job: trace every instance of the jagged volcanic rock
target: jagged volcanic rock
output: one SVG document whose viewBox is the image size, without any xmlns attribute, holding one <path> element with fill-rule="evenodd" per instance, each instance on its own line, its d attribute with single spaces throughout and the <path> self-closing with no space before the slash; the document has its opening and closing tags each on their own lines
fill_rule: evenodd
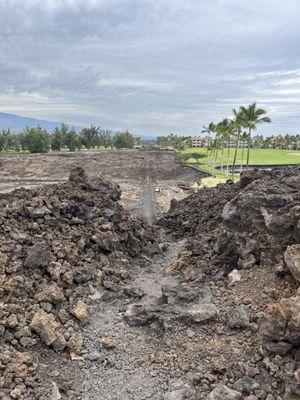
<svg viewBox="0 0 300 400">
<path fill-rule="evenodd" d="M 69 182 L 64 184 L 48 186 L 32 190 L 17 190 L 10 194 L 1 194 L 0 199 L 0 334 L 6 347 L 5 354 L 26 358 L 24 351 L 29 351 L 40 341 L 58 351 L 66 348 L 70 351 L 80 351 L 82 344 L 78 323 L 85 325 L 88 321 L 88 296 L 92 294 L 97 286 L 102 285 L 110 290 L 122 291 L 123 283 L 130 275 L 130 267 L 133 257 L 144 253 L 150 255 L 160 252 L 159 240 L 160 236 L 156 229 L 131 217 L 118 202 L 121 192 L 117 185 L 107 183 L 100 179 L 89 179 L 81 167 L 71 171 Z M 36 374 L 36 368 L 26 366 L 30 361 L 24 362 L 24 380 L 19 371 L 11 370 L 11 365 L 8 360 L 9 378 L 1 378 L 0 389 L 7 395 L 20 387 L 22 398 L 34 398 L 32 391 L 27 391 L 26 380 L 31 372 Z M 14 377 L 19 377 L 21 386 L 15 382 Z"/>
<path fill-rule="evenodd" d="M 255 389 L 244 390 L 245 394 L 253 393 L 259 398 L 265 393 L 272 393 L 271 398 L 295 399 L 300 392 L 298 375 L 299 363 L 299 295 L 296 291 L 299 284 L 300 205 L 300 166 L 265 171 L 250 171 L 242 174 L 240 182 L 236 184 L 229 182 L 210 189 L 203 189 L 178 202 L 173 203 L 168 213 L 158 223 L 173 231 L 176 237 L 187 237 L 186 245 L 172 271 L 180 273 L 183 280 L 193 285 L 203 286 L 209 284 L 212 289 L 222 327 L 215 328 L 223 332 L 222 339 L 230 341 L 233 334 L 239 340 L 248 342 L 240 354 L 245 354 L 249 348 L 255 357 L 249 370 L 256 364 Z M 212 398 L 225 395 L 218 386 L 209 396 Z M 268 379 L 274 386 L 274 394 L 268 383 Z M 238 376 L 238 370 L 233 367 L 232 372 Z M 240 392 L 238 385 L 233 388 Z M 246 369 L 249 360 L 245 360 Z"/>
</svg>

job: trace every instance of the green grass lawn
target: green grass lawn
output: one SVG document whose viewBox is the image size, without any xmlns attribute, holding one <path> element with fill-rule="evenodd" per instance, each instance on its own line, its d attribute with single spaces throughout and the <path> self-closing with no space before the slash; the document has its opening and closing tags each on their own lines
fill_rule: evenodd
<svg viewBox="0 0 300 400">
<path fill-rule="evenodd" d="M 219 183 L 223 182 L 232 177 L 231 173 L 226 174 L 226 165 L 233 165 L 234 149 L 230 149 L 228 161 L 227 158 L 227 149 L 224 150 L 223 161 L 220 150 L 214 166 L 224 166 L 223 172 L 219 169 L 214 169 L 212 166 L 212 162 L 210 154 L 205 147 L 197 149 L 193 148 L 190 148 L 179 153 L 183 155 L 195 153 L 203 155 L 198 161 L 192 157 L 185 160 L 186 163 L 193 165 L 214 175 L 212 178 L 207 178 L 203 180 L 203 186 L 214 186 Z M 300 151 L 288 150 L 264 149 L 251 149 L 250 156 L 250 165 L 277 165 L 300 164 Z M 236 166 L 239 167 L 242 162 L 242 150 L 239 148 L 237 156 Z M 239 173 L 235 173 L 233 178 L 236 183 L 239 179 Z M 243 165 L 245 165 L 247 155 L 245 150 L 244 152 Z"/>
<path fill-rule="evenodd" d="M 250 165 L 270 165 L 293 164 L 300 164 L 300 151 L 292 150 L 261 149 L 251 149 L 250 154 Z M 200 149 L 188 148 L 180 153 L 187 154 L 196 152 L 205 156 L 201 159 L 201 163 L 205 164 L 209 160 L 208 153 L 206 148 L 198 148 Z M 229 165 L 233 164 L 234 150 L 232 147 L 229 154 Z M 239 148 L 238 152 L 236 165 L 241 165 L 241 158 L 242 152 Z M 221 165 L 222 163 L 220 151 L 215 165 Z M 228 164 L 227 163 L 227 149 L 224 150 L 224 165 Z M 196 160 L 190 159 L 189 158 L 188 163 L 197 164 Z M 246 150 L 244 153 L 244 160 L 243 164 L 247 163 L 246 162 Z"/>
</svg>

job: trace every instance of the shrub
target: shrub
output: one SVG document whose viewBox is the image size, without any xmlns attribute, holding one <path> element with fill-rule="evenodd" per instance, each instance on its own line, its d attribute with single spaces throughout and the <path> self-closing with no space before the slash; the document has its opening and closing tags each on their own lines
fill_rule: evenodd
<svg viewBox="0 0 300 400">
<path fill-rule="evenodd" d="M 49 151 L 50 147 L 49 141 L 49 137 L 46 130 L 45 130 L 39 126 L 38 127 L 28 128 L 25 129 L 24 134 L 24 143 L 26 147 L 30 153 L 46 153 Z"/>
</svg>

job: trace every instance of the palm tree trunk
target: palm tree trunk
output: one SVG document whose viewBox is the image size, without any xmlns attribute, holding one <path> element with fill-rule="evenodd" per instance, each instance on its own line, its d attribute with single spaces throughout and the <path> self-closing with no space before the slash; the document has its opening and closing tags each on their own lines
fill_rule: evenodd
<svg viewBox="0 0 300 400">
<path fill-rule="evenodd" d="M 207 156 L 206 165 L 209 165 L 209 149 L 210 137 L 211 133 L 209 132 L 208 131 L 208 136 L 207 151 Z"/>
<path fill-rule="evenodd" d="M 237 156 L 237 153 L 239 145 L 240 134 L 240 130 L 238 130 L 237 135 L 236 145 L 235 150 L 233 163 L 232 170 L 232 180 L 234 181 L 235 168 Z"/>
<path fill-rule="evenodd" d="M 212 145 L 211 152 L 210 157 L 211 155 L 211 161 L 213 172 L 215 168 L 215 160 L 216 156 L 215 158 L 216 146 L 216 141 L 215 139 Z"/>
<path fill-rule="evenodd" d="M 250 155 L 251 139 L 251 127 L 249 127 L 249 133 L 248 142 L 247 157 L 247 168 L 249 167 Z"/>
<path fill-rule="evenodd" d="M 215 153 L 214 168 L 215 169 L 218 157 L 219 149 L 217 146 Z M 217 145 L 218 147 L 218 142 Z"/>
<path fill-rule="evenodd" d="M 229 136 L 227 144 L 227 175 L 229 175 L 229 166 L 230 150 L 230 138 L 231 140 L 230 136 Z"/>
<path fill-rule="evenodd" d="M 210 155 L 211 160 L 213 160 L 213 156 L 215 151 L 215 143 L 213 143 L 211 148 Z"/>
<path fill-rule="evenodd" d="M 242 172 L 243 168 L 244 153 L 245 146 L 244 145 L 244 140 L 242 143 L 242 150 L 241 161 L 240 172 Z"/>
<path fill-rule="evenodd" d="M 223 168 L 224 162 L 224 139 L 222 142 L 221 160 L 221 170 L 222 174 L 224 172 Z"/>
<path fill-rule="evenodd" d="M 218 153 L 217 144 L 215 140 L 214 147 L 212 154 L 212 166 L 213 172 L 215 171 L 216 161 Z"/>
</svg>

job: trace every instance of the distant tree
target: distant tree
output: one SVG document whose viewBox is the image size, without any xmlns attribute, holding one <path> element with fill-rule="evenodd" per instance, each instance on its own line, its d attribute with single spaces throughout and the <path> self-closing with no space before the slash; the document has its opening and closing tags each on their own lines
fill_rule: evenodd
<svg viewBox="0 0 300 400">
<path fill-rule="evenodd" d="M 1 132 L 0 135 L 0 152 L 4 150 L 4 143 L 5 143 L 3 134 Z"/>
<path fill-rule="evenodd" d="M 98 137 L 100 129 L 101 128 L 94 125 L 89 126 L 91 127 L 85 128 L 81 131 L 81 136 L 83 145 L 88 149 L 90 149 L 96 147 L 98 144 Z"/>
<path fill-rule="evenodd" d="M 112 133 L 110 130 L 106 129 L 99 128 L 98 130 L 97 139 L 97 147 L 103 147 L 106 149 L 110 147 L 112 147 Z"/>
<path fill-rule="evenodd" d="M 66 138 L 68 133 L 70 129 L 70 126 L 66 123 L 62 122 L 60 127 L 59 128 L 59 129 L 61 133 L 63 144 L 64 147 L 68 147 L 66 145 Z"/>
<path fill-rule="evenodd" d="M 82 149 L 83 145 L 82 141 L 82 137 L 78 134 L 76 134 L 76 148 L 79 152 Z"/>
<path fill-rule="evenodd" d="M 185 149 L 185 144 L 183 140 L 182 141 L 178 141 L 175 145 L 174 143 L 174 147 L 177 151 L 181 151 Z"/>
<path fill-rule="evenodd" d="M 111 148 L 113 146 L 113 142 L 112 133 L 109 129 L 104 129 L 100 131 L 103 138 L 103 144 L 106 149 L 109 148 Z"/>
<path fill-rule="evenodd" d="M 265 144 L 265 141 L 263 136 L 261 135 L 258 135 L 254 136 L 252 140 L 252 144 L 254 148 L 263 148 Z"/>
<path fill-rule="evenodd" d="M 51 149 L 54 151 L 60 151 L 64 144 L 64 136 L 61 129 L 57 127 L 56 127 L 51 135 L 51 140 L 50 138 L 51 145 Z"/>
<path fill-rule="evenodd" d="M 0 151 L 9 151 L 13 146 L 13 135 L 10 130 L 11 129 L 2 129 L 1 133 L 0 134 Z"/>
<path fill-rule="evenodd" d="M 141 138 L 140 136 L 136 136 L 134 139 L 135 145 L 137 146 L 141 146 L 142 145 Z"/>
<path fill-rule="evenodd" d="M 192 137 L 190 136 L 186 137 L 184 140 L 184 144 L 185 148 L 191 148 L 192 146 Z"/>
<path fill-rule="evenodd" d="M 172 133 L 173 134 L 171 134 L 167 136 L 163 136 L 157 137 L 156 141 L 158 146 L 163 147 L 172 147 L 179 151 L 182 150 L 187 147 L 191 147 L 191 137 L 189 136 L 179 136 Z"/>
<path fill-rule="evenodd" d="M 113 139 L 114 146 L 119 149 L 124 148 L 133 148 L 134 146 L 134 142 L 135 140 L 133 135 L 132 135 L 127 131 L 123 132 L 117 132 Z"/>
<path fill-rule="evenodd" d="M 204 125 L 202 126 L 203 130 L 200 132 L 204 133 L 208 133 L 209 137 L 210 137 L 210 136 L 214 131 L 215 133 L 215 128 L 216 128 L 215 124 L 212 122 L 210 122 L 208 126 L 204 126 Z"/>
<path fill-rule="evenodd" d="M 5 130 L 3 129 L 0 134 L 0 151 L 4 151 L 6 146 L 6 143 Z"/>
<path fill-rule="evenodd" d="M 21 131 L 21 132 L 17 134 L 17 135 L 19 146 L 22 151 L 26 151 L 27 150 L 26 141 L 26 136 L 24 132 L 25 131 Z"/>
<path fill-rule="evenodd" d="M 231 120 L 230 120 L 226 118 L 224 119 L 218 123 L 215 128 L 217 136 L 216 137 L 218 143 L 221 150 L 221 170 L 223 173 L 224 161 L 224 155 L 225 145 L 230 139 L 230 132 Z M 217 155 L 217 151 L 215 154 Z"/>
<path fill-rule="evenodd" d="M 183 163 L 185 163 L 191 158 L 191 154 L 190 153 L 178 152 L 177 154 Z"/>
<path fill-rule="evenodd" d="M 19 135 L 17 134 L 12 134 L 11 137 L 10 149 L 11 149 L 16 152 L 20 152 L 21 148 Z"/>
<path fill-rule="evenodd" d="M 181 157 L 183 161 L 187 162 L 190 158 L 191 159 L 195 160 L 198 165 L 201 165 L 202 163 L 202 159 L 205 158 L 205 154 L 202 154 L 196 151 L 192 152 L 186 153 L 182 153 Z"/>
<path fill-rule="evenodd" d="M 71 128 L 70 130 L 69 128 L 65 135 L 65 144 L 66 146 L 69 150 L 70 151 L 80 150 L 81 146 L 81 144 L 79 144 L 79 140 L 80 140 L 74 128 Z"/>
<path fill-rule="evenodd" d="M 50 150 L 49 136 L 46 130 L 39 126 L 36 127 L 26 128 L 25 129 L 23 133 L 24 133 L 24 144 L 30 153 L 46 153 Z"/>
</svg>

